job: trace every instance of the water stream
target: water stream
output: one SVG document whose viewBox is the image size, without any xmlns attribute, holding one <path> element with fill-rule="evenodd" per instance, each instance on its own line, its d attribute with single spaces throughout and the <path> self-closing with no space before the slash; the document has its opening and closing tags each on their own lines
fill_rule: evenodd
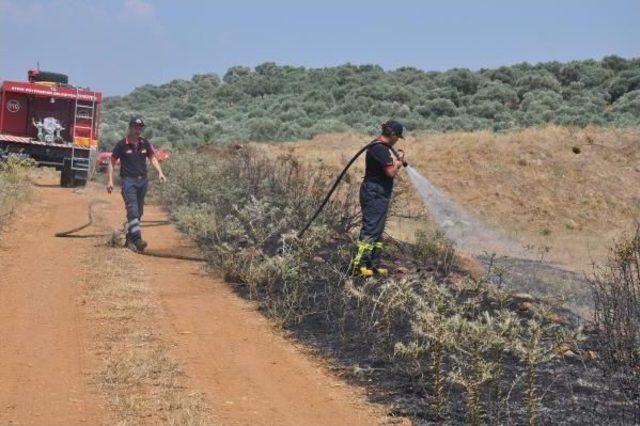
<svg viewBox="0 0 640 426">
<path fill-rule="evenodd" d="M 564 301 L 565 305 L 575 313 L 584 316 L 589 314 L 589 308 L 592 304 L 589 288 L 583 275 L 566 270 L 547 259 L 542 259 L 539 254 L 500 231 L 482 222 L 448 197 L 413 167 L 408 166 L 406 172 L 416 189 L 433 219 L 448 239 L 454 242 L 459 249 L 475 257 L 486 266 L 500 266 L 503 272 L 497 274 L 495 268 L 487 277 L 495 283 L 506 285 L 513 290 L 529 292 L 535 295 Z"/>
<path fill-rule="evenodd" d="M 526 251 L 522 245 L 501 232 L 483 223 L 448 197 L 412 166 L 408 166 L 406 170 L 407 174 L 434 220 L 447 238 L 456 243 L 459 248 L 468 253 L 478 255 L 489 253 L 520 257 L 525 257 Z"/>
</svg>

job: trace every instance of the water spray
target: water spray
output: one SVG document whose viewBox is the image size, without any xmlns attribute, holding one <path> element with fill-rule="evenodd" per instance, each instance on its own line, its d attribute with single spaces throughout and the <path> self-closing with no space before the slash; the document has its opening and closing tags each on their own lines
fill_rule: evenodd
<svg viewBox="0 0 640 426">
<path fill-rule="evenodd" d="M 526 258 L 527 254 L 521 244 L 498 230 L 480 220 L 446 195 L 413 167 L 407 167 L 407 175 L 434 221 L 443 232 L 445 236 L 463 250 L 471 254 L 499 253 L 503 255 L 508 255 Z"/>
<path fill-rule="evenodd" d="M 405 168 L 409 166 L 406 161 L 400 159 L 398 152 L 391 146 L 393 145 L 384 142 L 374 141 L 363 147 L 354 155 L 341 172 L 321 203 L 304 227 L 298 232 L 297 237 L 299 238 L 303 236 L 313 222 L 324 208 L 326 204 L 345 175 L 354 162 L 357 160 L 362 153 L 375 144 L 379 143 L 388 147 L 395 157 L 401 162 Z"/>
</svg>

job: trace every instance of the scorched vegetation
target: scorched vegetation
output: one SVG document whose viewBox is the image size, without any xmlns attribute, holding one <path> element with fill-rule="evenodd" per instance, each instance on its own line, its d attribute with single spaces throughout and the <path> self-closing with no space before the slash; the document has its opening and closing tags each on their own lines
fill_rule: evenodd
<svg viewBox="0 0 640 426">
<path fill-rule="evenodd" d="M 390 241 L 387 256 L 395 271 L 388 279 L 354 280 L 348 272 L 353 246 L 352 235 L 358 224 L 357 183 L 350 177 L 310 231 L 300 240 L 294 237 L 321 198 L 334 171 L 301 165 L 295 158 L 284 156 L 275 159 L 259 149 L 222 149 L 174 157 L 167 166 L 172 178 L 162 191 L 162 199 L 181 228 L 198 242 L 214 270 L 224 274 L 242 295 L 258 302 L 264 312 L 293 334 L 333 360 L 336 367 L 344 376 L 371 387 L 372 399 L 389 403 L 393 414 L 408 416 L 420 422 L 538 424 L 563 422 L 576 423 L 613 421 L 631 422 L 640 420 L 633 397 L 603 380 L 594 360 L 599 356 L 592 350 L 597 334 L 584 331 L 561 311 L 524 294 L 511 294 L 480 279 L 473 279 L 455 262 L 454 247 L 436 235 L 422 235 L 414 245 Z"/>
</svg>

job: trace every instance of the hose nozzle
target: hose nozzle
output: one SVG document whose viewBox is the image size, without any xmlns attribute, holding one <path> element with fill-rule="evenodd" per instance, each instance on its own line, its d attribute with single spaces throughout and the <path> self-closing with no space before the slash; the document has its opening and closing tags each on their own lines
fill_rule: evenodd
<svg viewBox="0 0 640 426">
<path fill-rule="evenodd" d="M 408 162 L 403 159 L 401 161 L 400 157 L 399 152 L 402 152 L 404 155 L 404 151 L 402 150 L 395 150 L 391 145 L 387 144 L 385 144 L 391 151 L 396 158 L 398 160 L 402 162 L 402 164 L 405 168 L 409 166 Z"/>
</svg>

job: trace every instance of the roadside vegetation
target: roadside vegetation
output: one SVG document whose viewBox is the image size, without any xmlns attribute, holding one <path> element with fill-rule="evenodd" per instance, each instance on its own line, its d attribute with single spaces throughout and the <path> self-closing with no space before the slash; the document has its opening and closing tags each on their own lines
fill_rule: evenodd
<svg viewBox="0 0 640 426">
<path fill-rule="evenodd" d="M 0 162 L 0 230 L 5 226 L 9 218 L 19 204 L 28 194 L 29 190 L 28 171 L 33 165 L 32 160 L 24 160 L 10 155 L 6 160 Z"/>
<path fill-rule="evenodd" d="M 101 142 L 106 149 L 112 147 L 119 138 L 131 115 L 142 114 L 153 142 L 160 145 L 184 146 L 195 143 L 213 143 L 251 141 L 279 141 L 309 139 L 317 134 L 351 131 L 368 133 L 376 130 L 382 117 L 393 117 L 404 123 L 410 132 L 423 131 L 437 132 L 487 130 L 497 131 L 548 124 L 583 126 L 588 124 L 623 127 L 640 125 L 640 60 L 609 56 L 602 59 L 566 62 L 526 63 L 481 70 L 453 69 L 442 72 L 429 72 L 407 67 L 386 71 L 376 65 L 345 65 L 336 67 L 313 69 L 264 63 L 252 69 L 239 66 L 230 68 L 221 79 L 217 74 L 197 74 L 190 80 L 176 80 L 159 86 L 145 85 L 127 95 L 105 98 Z"/>
<path fill-rule="evenodd" d="M 352 233 L 358 226 L 357 183 L 351 175 L 343 185 L 309 232 L 300 240 L 294 237 L 319 202 L 334 171 L 329 167 L 305 166 L 289 154 L 275 158 L 260 148 L 209 149 L 206 155 L 194 153 L 174 156 L 166 165 L 172 177 L 162 190 L 161 199 L 183 231 L 197 241 L 215 272 L 222 273 L 241 295 L 258 302 L 263 311 L 288 331 L 334 361 L 338 373 L 371 388 L 372 399 L 390 404 L 391 414 L 407 416 L 419 422 L 538 424 L 565 422 L 573 423 L 640 422 L 637 397 L 618 384 L 604 378 L 598 365 L 598 342 L 601 338 L 595 330 L 585 330 L 559 306 L 551 306 L 526 294 L 513 294 L 490 284 L 481 277 L 472 278 L 457 262 L 453 245 L 436 234 L 422 234 L 412 245 L 390 240 L 387 257 L 394 273 L 387 279 L 362 280 L 349 277 L 348 270 L 353 247 Z"/>
</svg>

